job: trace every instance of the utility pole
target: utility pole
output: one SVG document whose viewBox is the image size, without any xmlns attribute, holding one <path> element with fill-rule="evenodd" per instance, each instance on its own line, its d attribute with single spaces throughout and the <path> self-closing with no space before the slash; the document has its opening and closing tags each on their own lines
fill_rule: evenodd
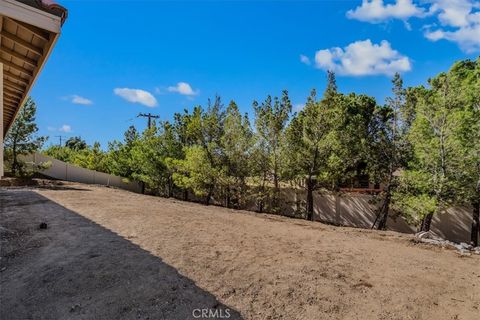
<svg viewBox="0 0 480 320">
<path fill-rule="evenodd" d="M 137 117 L 144 117 L 148 118 L 148 127 L 150 130 L 151 126 L 151 119 L 157 119 L 161 117 L 158 115 L 153 115 L 150 113 L 147 114 L 143 113 L 139 113 Z"/>
<path fill-rule="evenodd" d="M 144 117 L 148 118 L 148 129 L 152 128 L 151 127 L 151 119 L 157 119 L 161 117 L 158 115 L 153 115 L 150 113 L 146 114 L 144 113 L 140 113 L 136 116 L 139 117 Z M 144 194 L 145 194 L 145 182 L 142 181 L 141 184 L 141 193 Z"/>
<path fill-rule="evenodd" d="M 55 136 L 55 137 L 59 138 L 59 146 L 62 147 L 63 146 L 62 143 L 62 138 L 67 138 L 65 136 L 57 135 L 59 136 Z"/>
</svg>

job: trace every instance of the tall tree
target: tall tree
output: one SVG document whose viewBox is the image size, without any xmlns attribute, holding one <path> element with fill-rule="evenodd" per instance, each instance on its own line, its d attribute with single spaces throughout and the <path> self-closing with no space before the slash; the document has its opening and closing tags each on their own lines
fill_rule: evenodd
<svg viewBox="0 0 480 320">
<path fill-rule="evenodd" d="M 185 160 L 185 155 L 186 149 L 194 143 L 193 137 L 189 134 L 188 129 L 192 117 L 189 113 L 186 108 L 183 113 L 175 113 L 173 123 L 166 132 L 170 133 L 171 143 L 175 150 L 171 152 L 171 156 L 166 158 L 166 162 L 168 169 L 171 174 L 172 192 L 174 186 L 181 188 L 183 191 L 183 199 L 187 202 L 189 193 L 188 186 L 182 183 L 177 184 L 174 177 L 177 175 L 178 165 L 179 161 Z"/>
<path fill-rule="evenodd" d="M 184 159 L 184 149 L 183 151 L 184 143 L 179 137 L 175 129 L 175 126 L 167 121 L 163 123 L 162 130 L 159 137 L 161 146 L 163 161 L 165 166 L 165 170 L 167 189 L 167 193 L 168 197 L 172 197 L 174 189 L 174 182 L 173 177 L 174 169 L 170 164 L 173 159 Z"/>
<path fill-rule="evenodd" d="M 247 179 L 250 175 L 250 162 L 253 144 L 253 135 L 247 113 L 243 117 L 240 113 L 238 107 L 232 100 L 226 110 L 224 125 L 224 132 L 221 141 L 224 155 L 225 175 L 225 206 L 232 207 L 233 203 L 238 207 L 239 203 L 243 200 L 247 190 Z"/>
<path fill-rule="evenodd" d="M 185 159 L 175 161 L 176 173 L 173 177 L 176 184 L 182 188 L 191 188 L 195 194 L 205 197 L 205 204 L 209 205 L 215 189 L 221 183 L 221 179 L 224 171 L 222 166 L 224 157 L 221 140 L 223 135 L 224 129 L 225 112 L 220 97 L 217 96 L 212 103 L 209 99 L 207 110 L 205 110 L 200 106 L 194 108 L 193 112 L 189 117 L 186 129 L 188 139 L 192 141 L 192 145 L 185 147 Z"/>
<path fill-rule="evenodd" d="M 110 173 L 127 178 L 133 178 L 133 175 L 136 171 L 136 165 L 132 159 L 132 149 L 136 144 L 139 138 L 138 132 L 134 126 L 130 126 L 124 134 L 123 142 L 118 141 L 114 141 L 109 143 L 108 152 L 108 166 L 110 169 Z"/>
<path fill-rule="evenodd" d="M 455 177 L 458 181 L 457 185 L 460 189 L 457 196 L 457 203 L 461 205 L 470 205 L 472 209 L 471 236 L 470 241 L 473 246 L 479 246 L 480 224 L 480 57 L 475 61 L 469 60 L 465 60 L 455 63 L 448 73 L 451 79 L 452 85 L 459 89 L 458 91 L 461 109 L 456 112 L 456 120 L 459 124 L 454 132 L 454 134 L 460 145 L 456 155 L 457 165 Z"/>
<path fill-rule="evenodd" d="M 300 180 L 305 180 L 305 187 L 307 191 L 307 220 L 313 220 L 313 192 L 317 186 L 319 176 L 321 175 L 331 151 L 328 143 L 333 137 L 331 128 L 333 124 L 332 118 L 334 117 L 333 108 L 326 108 L 326 104 L 316 101 L 316 92 L 313 90 L 303 110 L 299 114 L 294 116 L 287 130 L 287 146 L 285 150 L 289 156 L 289 178 L 292 179 L 299 176 Z"/>
<path fill-rule="evenodd" d="M 288 91 L 284 90 L 280 99 L 276 97 L 272 100 L 271 96 L 268 96 L 264 102 L 260 104 L 254 100 L 253 105 L 255 112 L 256 155 L 262 159 L 267 160 L 267 162 L 259 161 L 264 165 L 260 168 L 265 172 L 259 174 L 262 176 L 262 193 L 265 191 L 265 184 L 268 178 L 273 184 L 274 190 L 272 202 L 273 211 L 278 210 L 278 197 L 280 189 L 281 172 L 285 163 L 283 158 L 282 147 L 284 143 L 286 127 L 292 107 L 288 94 Z M 259 211 L 262 211 L 264 206 L 264 198 L 262 194 L 259 203 Z"/>
<path fill-rule="evenodd" d="M 24 164 L 19 157 L 21 155 L 27 155 L 32 153 L 41 148 L 47 137 L 37 136 L 36 135 L 38 128 L 35 122 L 36 104 L 30 96 L 20 110 L 15 120 L 5 138 L 5 154 L 8 164 L 9 162 L 12 174 L 16 175 L 24 173 Z"/>
<path fill-rule="evenodd" d="M 376 182 L 381 182 L 385 184 L 382 194 L 382 203 L 377 212 L 377 216 L 372 228 L 376 228 L 382 230 L 386 228 L 392 194 L 395 184 L 395 173 L 406 164 L 409 153 L 409 145 L 405 139 L 409 126 L 406 110 L 406 91 L 403 87 L 403 81 L 399 73 L 396 73 L 392 80 L 393 87 L 392 88 L 393 97 L 387 98 L 387 103 L 385 107 L 377 110 L 374 129 L 372 133 L 373 137 L 370 146 L 373 151 L 369 155 L 367 163 L 369 173 Z"/>
<path fill-rule="evenodd" d="M 362 159 L 361 155 L 364 151 L 366 138 L 375 106 L 375 100 L 365 96 L 357 96 L 353 94 L 346 96 L 338 93 L 334 73 L 328 72 L 328 84 L 321 101 L 316 101 L 316 92 L 313 91 L 308 99 L 304 109 L 294 116 L 287 130 L 287 146 L 285 150 L 288 155 L 290 179 L 298 178 L 305 181 L 304 186 L 307 192 L 307 199 L 306 203 L 307 219 L 313 220 L 313 193 L 317 188 L 322 187 L 336 191 L 351 169 L 357 167 Z"/>
<path fill-rule="evenodd" d="M 412 145 L 413 157 L 408 166 L 404 171 L 400 187 L 394 196 L 397 206 L 419 222 L 421 231 L 429 231 L 433 215 L 442 211 L 455 202 L 459 180 L 454 178 L 458 167 L 457 156 L 461 150 L 461 145 L 456 132 L 460 123 L 457 119 L 462 107 L 458 98 L 458 89 L 450 83 L 450 78 L 448 74 L 440 74 L 439 76 L 430 80 L 431 90 L 417 91 L 423 93 L 418 98 L 415 109 L 415 117 L 408 135 L 408 141 Z"/>
</svg>

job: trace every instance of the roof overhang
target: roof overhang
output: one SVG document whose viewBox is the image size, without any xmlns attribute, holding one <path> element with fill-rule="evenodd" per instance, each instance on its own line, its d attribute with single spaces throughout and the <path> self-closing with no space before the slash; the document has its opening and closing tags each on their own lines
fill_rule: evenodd
<svg viewBox="0 0 480 320">
<path fill-rule="evenodd" d="M 28 96 L 29 92 L 47 60 L 60 34 L 61 27 L 66 15 L 66 10 L 48 0 L 1 0 L 0 5 L 0 61 L 3 65 L 3 130 L 5 135 L 12 124 L 20 108 Z"/>
</svg>

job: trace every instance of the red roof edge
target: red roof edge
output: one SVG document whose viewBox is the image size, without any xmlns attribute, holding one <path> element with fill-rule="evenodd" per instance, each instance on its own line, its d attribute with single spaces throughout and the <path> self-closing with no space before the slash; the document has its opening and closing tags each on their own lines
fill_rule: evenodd
<svg viewBox="0 0 480 320">
<path fill-rule="evenodd" d="M 62 23 L 62 26 L 66 19 L 68 14 L 68 10 L 64 7 L 57 3 L 56 0 L 15 0 L 17 1 L 27 5 L 56 16 L 61 18 L 61 25 Z"/>
<path fill-rule="evenodd" d="M 53 0 L 35 0 L 38 6 L 45 11 L 53 14 L 60 17 L 62 25 L 65 21 L 68 15 L 68 10 L 64 7 L 57 3 Z"/>
</svg>

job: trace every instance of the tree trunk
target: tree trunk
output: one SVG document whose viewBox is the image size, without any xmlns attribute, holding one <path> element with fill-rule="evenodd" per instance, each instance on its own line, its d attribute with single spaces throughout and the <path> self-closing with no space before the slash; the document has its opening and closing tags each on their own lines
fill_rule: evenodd
<svg viewBox="0 0 480 320">
<path fill-rule="evenodd" d="M 314 181 L 310 176 L 307 181 L 307 220 L 312 221 L 313 221 L 313 215 L 314 211 L 313 204 L 314 206 L 313 198 L 313 194 L 314 186 L 315 182 Z"/>
<path fill-rule="evenodd" d="M 144 194 L 145 194 L 145 182 L 142 181 L 141 184 L 141 193 Z"/>
<path fill-rule="evenodd" d="M 205 204 L 208 206 L 210 204 L 211 198 L 213 194 L 213 186 L 210 186 L 208 192 L 208 193 L 205 200 Z"/>
<path fill-rule="evenodd" d="M 173 197 L 173 180 L 171 176 L 169 176 L 168 181 L 168 196 L 169 198 Z"/>
<path fill-rule="evenodd" d="M 388 187 L 386 193 L 383 205 L 382 206 L 380 213 L 378 226 L 378 230 L 384 230 L 386 229 L 390 203 L 391 199 L 391 196 L 390 187 Z"/>
<path fill-rule="evenodd" d="M 480 201 L 477 201 L 471 205 L 473 205 L 472 219 L 471 234 L 471 239 L 470 244 L 475 247 L 480 245 L 479 244 L 479 240 L 480 224 Z"/>
<path fill-rule="evenodd" d="M 184 189 L 183 194 L 183 199 L 184 201 L 188 201 L 189 199 L 188 193 L 188 189 Z"/>
<path fill-rule="evenodd" d="M 274 192 L 272 200 L 272 208 L 275 213 L 277 213 L 278 206 L 279 200 L 279 180 L 277 175 L 275 172 L 274 177 Z"/>
<path fill-rule="evenodd" d="M 421 225 L 420 231 L 430 231 L 430 228 L 433 216 L 433 213 L 428 213 L 423 219 Z"/>
<path fill-rule="evenodd" d="M 264 205 L 265 186 L 266 175 L 264 171 L 263 176 L 263 178 L 260 191 L 261 198 L 260 199 L 258 202 L 258 211 L 259 213 L 263 213 Z"/>
<path fill-rule="evenodd" d="M 13 144 L 12 153 L 12 158 L 13 156 L 12 165 L 12 174 L 15 176 L 17 172 L 18 163 L 17 159 L 16 144 L 16 137 Z"/>
<path fill-rule="evenodd" d="M 230 189 L 227 185 L 226 192 L 225 205 L 227 208 L 231 208 L 231 200 Z"/>
<path fill-rule="evenodd" d="M 258 203 L 258 213 L 263 213 L 263 200 L 260 200 Z"/>
</svg>

